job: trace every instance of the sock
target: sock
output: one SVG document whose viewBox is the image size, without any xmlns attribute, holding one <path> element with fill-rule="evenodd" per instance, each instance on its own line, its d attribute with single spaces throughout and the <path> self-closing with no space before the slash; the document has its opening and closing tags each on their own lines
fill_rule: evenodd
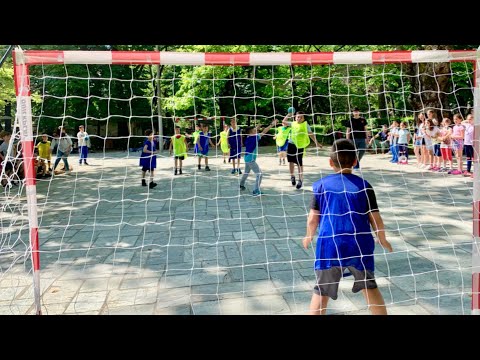
<svg viewBox="0 0 480 360">
<path fill-rule="evenodd" d="M 467 160 L 467 171 L 470 172 L 471 172 L 472 160 L 468 159 Z"/>
</svg>

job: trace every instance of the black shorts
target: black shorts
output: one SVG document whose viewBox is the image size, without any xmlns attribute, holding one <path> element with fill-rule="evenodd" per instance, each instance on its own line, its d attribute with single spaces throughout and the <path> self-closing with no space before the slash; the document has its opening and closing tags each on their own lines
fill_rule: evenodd
<svg viewBox="0 0 480 360">
<path fill-rule="evenodd" d="M 149 171 L 151 172 L 155 170 L 155 168 L 152 169 L 148 167 L 142 167 L 142 171 L 145 172 Z"/>
<path fill-rule="evenodd" d="M 184 156 L 175 156 L 175 159 L 178 159 L 183 161 L 185 158 Z"/>
<path fill-rule="evenodd" d="M 473 146 L 471 145 L 464 145 L 464 153 L 467 158 L 473 159 L 474 153 Z"/>
<path fill-rule="evenodd" d="M 304 149 L 296 149 L 298 148 L 294 144 L 289 142 L 287 150 L 287 161 L 290 163 L 294 163 L 300 165 L 298 166 L 303 166 L 303 159 Z"/>
<path fill-rule="evenodd" d="M 324 270 L 315 270 L 316 278 L 316 284 L 314 288 L 314 293 L 323 296 L 328 296 L 334 300 L 336 300 L 338 296 L 338 291 L 339 283 L 343 275 L 344 270 L 348 268 L 350 272 L 354 277 L 355 281 L 351 292 L 356 293 L 364 289 L 374 289 L 378 287 L 375 280 L 374 272 L 367 270 L 359 270 L 352 266 L 348 266 L 347 268 L 335 267 Z"/>
</svg>

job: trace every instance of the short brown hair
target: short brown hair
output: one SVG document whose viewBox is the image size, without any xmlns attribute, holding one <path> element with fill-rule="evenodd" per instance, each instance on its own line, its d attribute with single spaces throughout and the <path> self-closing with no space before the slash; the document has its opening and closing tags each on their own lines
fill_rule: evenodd
<svg viewBox="0 0 480 360">
<path fill-rule="evenodd" d="M 149 135 L 153 134 L 153 130 L 149 129 L 148 128 L 145 132 L 145 136 L 151 136 Z"/>
<path fill-rule="evenodd" d="M 340 169 L 349 168 L 353 167 L 356 157 L 356 151 L 355 146 L 351 140 L 347 139 L 339 139 L 334 142 L 332 146 L 330 154 L 330 158 L 332 161 L 335 167 Z"/>
<path fill-rule="evenodd" d="M 0 138 L 2 138 L 6 136 L 11 135 L 11 133 L 7 131 L 3 130 L 0 132 Z"/>
</svg>

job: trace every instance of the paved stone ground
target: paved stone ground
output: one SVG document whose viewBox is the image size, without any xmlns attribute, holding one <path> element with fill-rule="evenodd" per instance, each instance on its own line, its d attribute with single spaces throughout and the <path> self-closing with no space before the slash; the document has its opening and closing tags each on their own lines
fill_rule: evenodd
<svg viewBox="0 0 480 360">
<path fill-rule="evenodd" d="M 305 161 L 306 180 L 304 190 L 295 190 L 289 182 L 288 166 L 279 166 L 272 148 L 262 148 L 258 162 L 265 173 L 262 188 L 266 195 L 258 198 L 252 197 L 253 173 L 248 180 L 245 194 L 238 191 L 239 177 L 229 174 L 230 167 L 219 159 L 211 159 L 212 172 L 196 171 L 196 160 L 192 157 L 186 160 L 185 175 L 173 177 L 171 158 L 158 158 L 157 188 L 151 190 L 140 186 L 139 153 L 116 153 L 92 154 L 89 167 L 76 165 L 76 158 L 71 158 L 75 168 L 72 175 L 58 175 L 50 181 L 39 181 L 37 189 L 40 221 L 42 306 L 44 314 L 302 314 L 307 311 L 314 279 L 313 266 L 314 250 L 305 251 L 300 244 L 304 235 L 312 182 L 330 172 L 325 152 L 310 149 Z M 401 166 L 388 163 L 388 155 L 369 155 L 364 158 L 361 174 L 375 187 L 380 208 L 395 252 L 387 255 L 379 246 L 376 251 L 376 277 L 391 314 L 470 314 L 472 224 L 472 179 L 422 171 L 413 165 Z M 2 199 L 0 251 L 0 314 L 28 314 L 34 312 L 31 267 L 27 249 L 28 241 L 24 191 L 21 197 Z M 329 314 L 368 314 L 362 295 L 351 293 L 352 280 L 342 280 L 339 300 L 330 302 Z"/>
</svg>

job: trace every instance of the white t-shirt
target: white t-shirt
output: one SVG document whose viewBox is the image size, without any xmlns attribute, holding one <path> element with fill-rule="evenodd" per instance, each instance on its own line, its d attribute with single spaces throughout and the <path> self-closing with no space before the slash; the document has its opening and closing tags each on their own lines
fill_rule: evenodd
<svg viewBox="0 0 480 360">
<path fill-rule="evenodd" d="M 473 125 L 466 123 L 468 124 L 464 124 L 465 128 L 464 137 L 464 145 L 473 145 L 473 141 L 474 127 Z"/>
<path fill-rule="evenodd" d="M 398 138 L 394 135 L 398 135 L 399 130 L 400 129 L 396 127 L 392 129 L 391 128 L 390 135 L 390 144 L 392 145 L 396 145 L 398 141 Z"/>
<path fill-rule="evenodd" d="M 440 136 L 439 135 L 439 131 L 440 132 L 439 128 L 436 126 L 434 126 L 433 130 L 430 131 L 427 127 L 426 132 L 425 141 L 427 145 L 433 144 L 434 145 L 439 143 L 440 141 L 434 137 Z"/>
<path fill-rule="evenodd" d="M 409 130 L 407 129 L 399 129 L 398 132 L 399 137 L 398 138 L 398 144 L 408 144 L 408 138 Z"/>
<path fill-rule="evenodd" d="M 83 132 L 79 131 L 77 134 L 78 142 L 78 147 L 87 146 L 88 133 L 84 131 Z"/>
</svg>

